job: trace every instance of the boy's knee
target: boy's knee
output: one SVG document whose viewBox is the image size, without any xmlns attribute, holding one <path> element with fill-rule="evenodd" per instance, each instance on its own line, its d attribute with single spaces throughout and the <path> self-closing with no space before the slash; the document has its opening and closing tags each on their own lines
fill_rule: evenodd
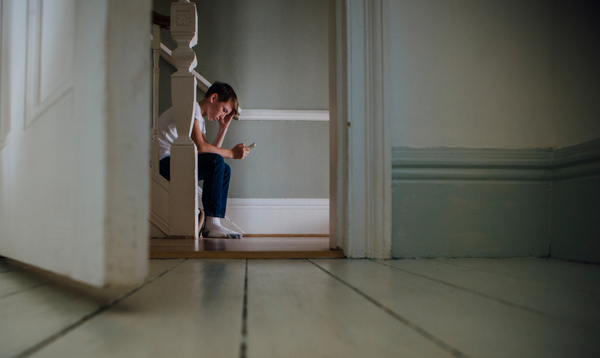
<svg viewBox="0 0 600 358">
<path fill-rule="evenodd" d="M 215 165 L 219 166 L 223 165 L 227 165 L 226 164 L 223 157 L 220 154 L 212 153 L 214 156 L 213 160 L 214 160 Z"/>
<path fill-rule="evenodd" d="M 210 164 L 211 162 L 216 166 L 220 166 L 224 164 L 224 160 L 222 156 L 218 154 L 214 153 L 202 153 L 198 155 L 198 160 L 199 166 L 201 163 L 205 163 L 204 165 Z"/>
</svg>

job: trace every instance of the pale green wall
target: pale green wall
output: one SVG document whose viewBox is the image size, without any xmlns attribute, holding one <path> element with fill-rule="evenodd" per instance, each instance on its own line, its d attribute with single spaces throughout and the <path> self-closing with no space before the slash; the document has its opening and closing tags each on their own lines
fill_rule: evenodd
<svg viewBox="0 0 600 358">
<path fill-rule="evenodd" d="M 390 2 L 390 83 L 393 101 L 391 111 L 394 117 L 391 127 L 391 145 L 413 147 L 526 148 L 550 147 L 554 145 L 554 133 L 550 123 L 552 116 L 552 75 L 553 13 L 551 4 L 544 0 L 463 0 L 398 0 Z"/>
<path fill-rule="evenodd" d="M 390 0 L 390 87 L 394 100 L 390 109 L 393 114 L 391 123 L 392 145 L 413 147 L 528 148 L 564 147 L 586 142 L 600 137 L 600 69 L 600 23 L 597 19 L 600 5 L 596 2 L 581 0 L 512 0 L 508 1 L 486 0 L 449 1 L 445 0 Z"/>
<path fill-rule="evenodd" d="M 600 262 L 600 176 L 594 176 L 557 181 L 553 183 L 552 192 L 552 256 L 559 258 L 595 262 Z"/>
<path fill-rule="evenodd" d="M 501 149 L 460 149 L 442 148 L 430 149 L 396 148 L 392 151 L 393 163 L 392 205 L 393 209 L 392 246 L 394 257 L 466 257 L 549 256 L 564 259 L 600 262 L 600 146 L 600 139 L 556 150 L 530 149 L 523 150 Z"/>
<path fill-rule="evenodd" d="M 556 12 L 554 75 L 555 89 L 553 98 L 554 102 L 554 120 L 558 148 L 582 143 L 600 137 L 600 22 L 598 17 L 600 13 L 600 3 L 592 1 L 555 0 Z"/>
<path fill-rule="evenodd" d="M 243 109 L 316 110 L 328 109 L 328 45 L 327 2 L 315 0 L 292 1 L 256 0 L 250 1 L 228 0 L 224 1 L 196 1 L 199 19 L 199 33 L 198 44 L 195 49 L 198 61 L 197 71 L 211 82 L 218 80 L 229 83 L 234 87 Z M 233 198 L 327 198 L 329 194 L 328 176 L 329 156 L 328 122 L 276 121 L 233 121 L 223 147 L 229 148 L 240 142 L 259 144 L 244 161 L 228 160 L 233 172 L 229 196 Z M 171 106 L 170 89 L 170 76 L 174 71 L 170 65 L 161 60 L 160 113 Z M 168 16 L 171 1 L 154 0 L 154 10 Z M 167 31 L 162 30 L 163 43 L 172 49 L 174 45 Z M 209 140 L 216 131 L 217 126 L 207 125 Z M 199 91 L 199 99 L 205 95 Z"/>
<path fill-rule="evenodd" d="M 494 156 L 488 158 L 492 164 L 473 168 L 463 168 L 465 173 L 481 172 L 490 177 L 486 180 L 445 180 L 450 171 L 440 162 L 430 167 L 438 177 L 393 180 L 393 253 L 395 257 L 428 256 L 542 256 L 550 254 L 559 258 L 600 262 L 600 229 L 597 218 L 600 213 L 599 147 L 600 129 L 600 26 L 597 20 L 599 6 L 595 2 L 562 0 L 494 1 L 400 0 L 390 2 L 390 85 L 392 104 L 391 142 L 394 147 L 427 148 L 449 147 L 518 149 L 533 148 L 566 148 L 556 153 L 567 158 L 550 166 L 558 173 L 566 167 L 582 172 L 570 178 L 555 177 L 531 181 L 507 181 L 493 168 Z M 529 159 L 526 154 L 514 152 L 515 163 Z M 570 156 L 575 152 L 588 153 L 583 160 Z M 517 167 L 513 169 L 526 173 L 530 169 Z"/>
<path fill-rule="evenodd" d="M 566 147 L 600 138 L 600 36 L 600 25 L 598 18 L 600 11 L 600 3 L 591 1 L 555 0 L 556 18 L 556 38 L 554 68 L 555 80 L 554 103 L 554 121 L 558 147 Z M 600 177 L 597 175 L 559 180 L 553 183 L 552 220 L 552 255 L 559 258 L 597 262 L 600 262 Z M 588 158 L 582 162 L 587 167 L 600 166 L 600 140 L 591 141 L 591 148 L 596 148 L 596 158 Z"/>
<path fill-rule="evenodd" d="M 550 184 L 543 181 L 533 182 L 492 180 L 474 181 L 448 180 L 424 181 L 396 180 L 393 184 L 393 207 L 395 218 L 393 225 L 393 256 L 402 258 L 413 257 L 494 257 L 547 256 L 550 232 Z"/>
<path fill-rule="evenodd" d="M 289 1 L 269 0 L 221 0 L 217 1 L 196 1 L 199 27 L 198 45 L 193 48 L 197 52 L 198 65 L 196 70 L 211 82 L 218 80 L 231 84 L 237 92 L 242 107 L 252 109 L 293 109 L 328 110 L 328 7 L 326 1 L 316 0 Z M 154 0 L 154 10 L 168 16 L 171 1 Z M 171 49 L 175 46 L 163 36 Z"/>
<path fill-rule="evenodd" d="M 257 141 L 257 145 L 244 160 L 225 160 L 232 168 L 232 178 L 230 186 L 230 197 L 237 198 L 325 198 L 329 197 L 329 183 L 328 178 L 329 158 L 327 145 L 329 139 L 327 122 L 277 121 L 241 121 L 233 123 L 224 143 L 224 147 L 232 147 L 236 144 L 243 142 L 247 145 Z M 213 123 L 208 123 L 207 128 L 208 132 L 216 133 L 217 126 Z M 213 137 L 209 135 L 209 140 L 212 141 Z"/>
</svg>

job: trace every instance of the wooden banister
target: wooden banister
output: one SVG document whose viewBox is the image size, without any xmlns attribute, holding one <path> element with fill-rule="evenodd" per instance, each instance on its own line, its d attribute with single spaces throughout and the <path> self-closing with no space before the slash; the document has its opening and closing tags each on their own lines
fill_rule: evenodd
<svg viewBox="0 0 600 358">
<path fill-rule="evenodd" d="M 193 120 L 192 115 L 196 97 L 196 85 L 206 93 L 211 83 L 191 68 L 196 62 L 195 54 L 190 57 L 191 46 L 196 44 L 197 30 L 195 5 L 190 6 L 189 1 L 180 1 L 177 5 L 183 3 L 184 7 L 176 6 L 176 13 L 184 11 L 177 26 L 168 26 L 178 33 L 172 35 L 178 46 L 173 52 L 161 43 L 160 29 L 165 28 L 164 19 L 172 18 L 154 13 L 151 38 L 153 54 L 152 129 L 151 175 L 152 179 L 151 184 L 152 189 L 151 200 L 152 205 L 151 220 L 154 225 L 170 237 L 197 237 L 197 208 L 201 200 L 202 189 L 197 187 L 196 174 L 196 148 L 189 136 Z M 171 184 L 159 175 L 158 113 L 159 91 L 159 60 L 161 56 L 178 70 L 172 77 L 173 109 L 178 133 L 187 133 L 187 136 L 179 136 L 171 147 Z M 245 233 L 226 216 L 225 218 L 238 232 Z M 156 20 L 156 14 L 163 16 L 162 23 Z M 189 17 L 185 16 L 185 12 L 193 14 Z"/>
<path fill-rule="evenodd" d="M 152 11 L 152 22 L 157 25 L 161 28 L 170 29 L 170 16 L 163 15 L 155 11 Z"/>
<path fill-rule="evenodd" d="M 196 78 L 191 72 L 197 63 L 195 52 L 190 48 L 197 44 L 197 18 L 196 5 L 188 0 L 181 0 L 171 5 L 171 35 L 177 46 L 172 53 L 172 59 L 177 70 L 171 77 L 171 85 L 173 113 L 178 136 L 171 145 L 171 172 L 169 202 L 170 236 L 190 237 L 198 238 L 197 228 L 198 224 L 196 186 L 197 188 L 197 153 L 196 146 L 190 138 L 196 100 L 197 83 Z"/>
</svg>

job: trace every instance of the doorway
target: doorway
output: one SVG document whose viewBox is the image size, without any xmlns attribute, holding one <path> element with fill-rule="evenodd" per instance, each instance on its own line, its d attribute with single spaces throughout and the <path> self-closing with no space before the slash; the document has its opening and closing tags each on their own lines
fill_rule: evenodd
<svg viewBox="0 0 600 358">
<path fill-rule="evenodd" d="M 199 32 L 199 40 L 196 49 L 198 61 L 197 71 L 210 81 L 219 80 L 232 83 L 241 101 L 242 120 L 231 125 L 223 147 L 230 147 L 239 142 L 257 142 L 257 146 L 244 161 L 229 161 L 233 173 L 227 211 L 227 216 L 245 231 L 245 236 L 268 246 L 280 239 L 281 247 L 295 247 L 299 250 L 310 251 L 317 241 L 322 250 L 329 250 L 329 190 L 329 156 L 323 154 L 330 151 L 328 131 L 330 131 L 329 112 L 328 73 L 330 64 L 327 59 L 329 49 L 328 4 L 317 1 L 308 1 L 291 4 L 273 1 L 261 6 L 269 9 L 269 14 L 243 2 L 235 2 L 228 11 L 221 11 L 222 4 L 198 3 L 198 23 L 212 30 L 210 37 Z M 160 111 L 170 107 L 170 73 L 163 62 L 160 85 Z M 205 240 L 198 245 L 194 244 L 193 249 L 251 248 L 233 242 L 204 245 L 212 240 Z M 155 11 L 168 15 L 170 2 L 155 2 Z M 218 14 L 226 14 L 235 20 L 224 29 Z M 227 44 L 233 44 L 236 58 L 245 58 L 242 62 L 233 60 Z M 207 133 L 216 132 L 219 127 L 207 122 Z M 218 55 L 211 58 L 202 55 L 214 49 Z M 164 43 L 174 47 L 166 33 Z M 272 33 L 287 34 L 273 37 Z M 224 226 L 228 226 L 229 222 L 222 220 Z M 273 16 L 274 11 L 282 16 Z"/>
</svg>

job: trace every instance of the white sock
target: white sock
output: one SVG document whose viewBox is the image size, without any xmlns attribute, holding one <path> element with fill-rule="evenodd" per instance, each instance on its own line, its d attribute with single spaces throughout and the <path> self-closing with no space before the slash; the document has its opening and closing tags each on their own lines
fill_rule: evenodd
<svg viewBox="0 0 600 358">
<path fill-rule="evenodd" d="M 243 235 L 234 231 L 230 230 L 226 228 L 221 225 L 221 219 L 217 217 L 206 216 L 205 227 L 203 228 L 202 235 L 203 237 L 212 238 L 233 238 L 240 239 Z"/>
</svg>

